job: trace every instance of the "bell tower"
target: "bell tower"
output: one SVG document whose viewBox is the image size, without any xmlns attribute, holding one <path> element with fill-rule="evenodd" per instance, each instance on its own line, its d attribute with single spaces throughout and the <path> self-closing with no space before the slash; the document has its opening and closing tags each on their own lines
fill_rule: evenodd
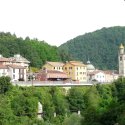
<svg viewBox="0 0 125 125">
<path fill-rule="evenodd" d="M 122 43 L 119 47 L 118 59 L 119 63 L 119 75 L 121 76 L 125 76 L 125 58 L 124 47 Z"/>
</svg>

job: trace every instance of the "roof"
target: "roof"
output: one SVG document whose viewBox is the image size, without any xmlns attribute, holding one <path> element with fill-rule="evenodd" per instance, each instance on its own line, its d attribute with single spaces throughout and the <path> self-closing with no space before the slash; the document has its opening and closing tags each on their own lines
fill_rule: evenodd
<svg viewBox="0 0 125 125">
<path fill-rule="evenodd" d="M 87 61 L 87 70 L 95 70 L 95 67 L 89 62 L 91 61 Z"/>
<path fill-rule="evenodd" d="M 11 64 L 13 65 L 6 65 L 15 69 L 25 69 L 25 67 L 19 65 L 15 65 Z"/>
<path fill-rule="evenodd" d="M 76 66 L 86 66 L 86 65 L 79 61 L 69 61 L 70 64 Z"/>
<path fill-rule="evenodd" d="M 90 75 L 94 75 L 101 72 L 102 73 L 104 73 L 104 71 L 100 70 L 96 70 L 92 72 L 87 73 Z"/>
<path fill-rule="evenodd" d="M 107 70 L 103 71 L 105 74 L 113 75 L 114 74 L 118 74 L 118 71 L 114 70 Z"/>
<path fill-rule="evenodd" d="M 7 69 L 9 68 L 5 65 L 0 65 L 0 69 Z"/>
<path fill-rule="evenodd" d="M 0 58 L 0 62 L 10 62 L 10 59 L 9 58 L 1 57 Z"/>
<path fill-rule="evenodd" d="M 68 78 L 67 74 L 66 73 L 54 70 L 41 70 L 38 74 L 38 75 L 42 74 L 40 75 L 46 74 L 47 76 L 47 78 Z"/>
<path fill-rule="evenodd" d="M 121 44 L 119 47 L 120 49 L 124 49 L 124 47 L 122 43 Z"/>
<path fill-rule="evenodd" d="M 10 57 L 9 60 L 11 60 L 13 62 L 21 62 L 30 63 L 27 59 L 23 57 L 19 54 L 15 54 L 17 55 L 14 55 L 14 57 Z"/>
<path fill-rule="evenodd" d="M 47 61 L 47 63 L 55 67 L 63 67 L 64 63 L 60 62 L 51 62 Z"/>
</svg>

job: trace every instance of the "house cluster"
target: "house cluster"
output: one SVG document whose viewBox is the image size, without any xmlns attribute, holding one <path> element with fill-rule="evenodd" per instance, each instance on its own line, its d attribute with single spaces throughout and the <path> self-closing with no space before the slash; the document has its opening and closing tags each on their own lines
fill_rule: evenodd
<svg viewBox="0 0 125 125">
<path fill-rule="evenodd" d="M 27 77 L 26 79 L 26 75 L 29 65 L 30 62 L 19 54 L 15 54 L 17 55 L 13 55 L 15 56 L 13 57 L 6 58 L 1 55 L 0 56 L 0 77 L 3 76 L 9 76 L 11 79 L 11 81 L 26 81 Z"/>
<path fill-rule="evenodd" d="M 119 48 L 118 56 L 119 68 L 119 74 L 117 71 L 113 70 L 101 70 L 97 69 L 92 65 L 90 61 L 86 61 L 88 62 L 85 64 L 83 62 L 79 61 L 66 61 L 65 63 L 59 62 L 51 62 L 47 61 L 46 63 L 39 72 L 35 74 L 35 79 L 39 81 L 70 81 L 70 82 L 74 81 L 79 83 L 80 82 L 87 82 L 96 81 L 101 83 L 105 83 L 114 81 L 114 80 L 118 79 L 119 76 L 125 76 L 125 57 L 124 46 L 121 44 Z M 30 62 L 25 58 L 20 55 L 21 54 L 17 54 L 12 57 L 6 58 L 1 55 L 0 56 L 0 77 L 3 76 L 8 76 L 10 77 L 12 81 L 27 81 L 27 77 L 28 75 L 27 70 L 28 72 Z"/>
<path fill-rule="evenodd" d="M 99 70 L 94 67 L 90 62 L 91 61 L 87 61 L 87 63 L 85 64 L 81 63 L 83 62 L 77 61 L 67 61 L 66 63 L 58 62 L 46 62 L 46 63 L 42 68 L 42 69 L 37 75 L 37 79 L 41 81 L 46 80 L 71 80 L 79 83 L 80 82 L 86 82 L 97 81 L 101 83 L 108 82 L 110 82 L 118 78 L 119 75 L 118 75 L 116 71 L 106 70 L 108 71 Z"/>
</svg>

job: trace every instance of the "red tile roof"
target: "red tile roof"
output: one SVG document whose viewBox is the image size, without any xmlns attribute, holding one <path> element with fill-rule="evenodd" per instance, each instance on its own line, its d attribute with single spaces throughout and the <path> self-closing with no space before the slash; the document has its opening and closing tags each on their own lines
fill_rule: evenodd
<svg viewBox="0 0 125 125">
<path fill-rule="evenodd" d="M 9 58 L 1 57 L 0 58 L 0 62 L 10 62 L 10 59 Z"/>
<path fill-rule="evenodd" d="M 47 61 L 47 63 L 55 67 L 61 67 L 65 64 L 64 63 L 60 62 L 51 62 Z"/>
<path fill-rule="evenodd" d="M 68 78 L 67 74 L 66 73 L 54 70 L 43 70 L 38 73 L 39 75 L 42 74 L 40 75 L 46 74 L 46 77 L 49 78 Z"/>
<path fill-rule="evenodd" d="M 79 61 L 69 61 L 70 64 L 76 66 L 86 66 L 86 65 Z"/>
<path fill-rule="evenodd" d="M 25 69 L 25 67 L 19 65 L 15 65 L 11 64 L 13 65 L 8 65 L 8 66 L 13 68 L 16 69 Z"/>
<path fill-rule="evenodd" d="M 7 69 L 9 68 L 5 65 L 0 65 L 0 69 Z"/>
</svg>

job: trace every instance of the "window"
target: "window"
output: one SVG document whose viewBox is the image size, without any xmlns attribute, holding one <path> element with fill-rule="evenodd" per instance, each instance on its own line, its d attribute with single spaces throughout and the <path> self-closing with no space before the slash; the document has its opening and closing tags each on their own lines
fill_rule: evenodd
<svg viewBox="0 0 125 125">
<path fill-rule="evenodd" d="M 55 70 L 55 67 L 54 68 Z"/>
<path fill-rule="evenodd" d="M 78 71 L 78 66 L 77 69 Z"/>
<path fill-rule="evenodd" d="M 72 67 L 69 67 L 69 69 L 72 69 Z"/>
<path fill-rule="evenodd" d="M 13 73 L 15 73 L 15 69 L 13 69 Z"/>
<path fill-rule="evenodd" d="M 15 75 L 13 75 L 13 79 L 15 79 Z"/>
<path fill-rule="evenodd" d="M 120 61 L 122 61 L 122 56 L 120 56 Z"/>
<path fill-rule="evenodd" d="M 67 67 L 65 67 L 65 70 L 67 70 Z"/>
</svg>

